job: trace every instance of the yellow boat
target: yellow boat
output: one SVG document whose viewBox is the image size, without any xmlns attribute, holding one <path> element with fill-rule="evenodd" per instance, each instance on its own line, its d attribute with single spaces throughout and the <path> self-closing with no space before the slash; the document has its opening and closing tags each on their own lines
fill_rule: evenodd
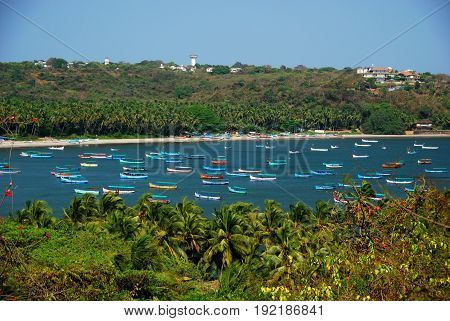
<svg viewBox="0 0 450 321">
<path fill-rule="evenodd" d="M 170 182 L 156 182 L 154 183 L 149 183 L 149 187 L 153 189 L 160 189 L 169 190 L 173 190 L 177 189 L 177 187 L 176 183 Z"/>
</svg>

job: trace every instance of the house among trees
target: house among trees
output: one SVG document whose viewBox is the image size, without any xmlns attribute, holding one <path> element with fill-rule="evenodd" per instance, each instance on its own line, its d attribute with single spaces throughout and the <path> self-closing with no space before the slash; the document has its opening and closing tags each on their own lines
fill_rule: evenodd
<svg viewBox="0 0 450 321">
<path fill-rule="evenodd" d="M 420 130 L 431 130 L 432 128 L 432 123 L 431 121 L 427 119 L 425 119 L 417 121 L 416 126 L 417 129 Z"/>
<path fill-rule="evenodd" d="M 233 67 L 231 68 L 230 69 L 230 73 L 237 73 L 241 72 L 242 68 L 237 67 Z"/>
<path fill-rule="evenodd" d="M 362 74 L 363 78 L 370 79 L 375 79 L 375 81 L 379 83 L 392 82 L 402 83 L 405 82 L 414 82 L 419 80 L 420 75 L 416 72 L 410 69 L 398 72 L 391 67 L 376 67 L 372 66 L 370 67 L 361 67 L 357 68 L 357 74 Z"/>
</svg>

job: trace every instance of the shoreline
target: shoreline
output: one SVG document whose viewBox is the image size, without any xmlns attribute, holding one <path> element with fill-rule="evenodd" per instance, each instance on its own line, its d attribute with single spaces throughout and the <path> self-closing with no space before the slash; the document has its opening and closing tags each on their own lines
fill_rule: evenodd
<svg viewBox="0 0 450 321">
<path fill-rule="evenodd" d="M 434 134 L 412 135 L 381 135 L 359 134 L 339 134 L 335 135 L 317 135 L 301 136 L 295 135 L 272 137 L 253 137 L 245 135 L 228 139 L 220 139 L 193 137 L 172 137 L 150 138 L 130 138 L 108 139 L 90 139 L 77 143 L 70 142 L 66 140 L 51 139 L 31 141 L 4 141 L 0 142 L 0 149 L 13 148 L 38 148 L 42 147 L 77 146 L 100 145 L 142 144 L 163 143 L 181 143 L 210 142 L 235 141 L 245 141 L 252 140 L 256 141 L 263 140 L 291 140 L 295 139 L 299 140 L 320 139 L 342 139 L 355 138 L 359 139 L 372 138 L 376 138 L 380 139 L 385 138 L 414 138 L 418 139 L 425 138 L 450 138 L 450 135 L 446 134 Z"/>
</svg>

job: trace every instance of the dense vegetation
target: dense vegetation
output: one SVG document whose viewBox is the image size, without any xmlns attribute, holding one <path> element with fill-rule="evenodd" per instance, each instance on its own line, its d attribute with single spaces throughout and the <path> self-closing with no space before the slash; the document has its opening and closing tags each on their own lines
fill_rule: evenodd
<svg viewBox="0 0 450 321">
<path fill-rule="evenodd" d="M 338 206 L 325 202 L 318 202 L 313 210 L 300 202 L 294 205 L 285 213 L 275 201 L 266 201 L 265 207 L 260 210 L 247 203 L 237 203 L 219 208 L 210 221 L 202 215 L 202 209 L 187 199 L 173 207 L 151 202 L 148 194 L 143 195 L 134 207 L 126 207 L 121 198 L 112 194 L 105 194 L 99 201 L 91 195 L 73 199 L 60 220 L 55 218 L 44 201 L 31 202 L 13 216 L 0 221 L 0 297 L 4 299 L 41 300 L 285 300 L 449 300 L 448 233 L 449 196 L 427 186 L 418 187 L 404 199 L 390 199 L 375 204 L 371 199 L 375 194 L 370 185 L 364 182 L 360 189 L 356 188 L 350 192 L 353 198 L 349 204 Z"/>
<path fill-rule="evenodd" d="M 179 134 L 184 131 L 261 130 L 265 131 L 280 130 L 297 131 L 301 129 L 361 129 L 368 133 L 397 134 L 411 128 L 418 119 L 430 118 L 437 129 L 447 129 L 449 121 L 448 76 L 424 74 L 420 83 L 400 85 L 395 91 L 388 91 L 389 85 L 380 85 L 364 80 L 351 69 L 336 70 L 332 68 L 312 69 L 302 68 L 294 69 L 236 65 L 243 68 L 241 73 L 232 74 L 223 66 L 216 66 L 216 73 L 206 73 L 203 66 L 199 66 L 195 72 L 186 72 L 158 69 L 159 62 L 123 63 L 105 66 L 97 63 L 77 64 L 70 68 L 63 67 L 61 60 L 53 59 L 51 68 L 41 68 L 30 62 L 18 63 L 0 63 L 0 117 L 3 133 L 7 127 L 20 135 L 122 135 L 132 134 L 159 135 Z"/>
</svg>

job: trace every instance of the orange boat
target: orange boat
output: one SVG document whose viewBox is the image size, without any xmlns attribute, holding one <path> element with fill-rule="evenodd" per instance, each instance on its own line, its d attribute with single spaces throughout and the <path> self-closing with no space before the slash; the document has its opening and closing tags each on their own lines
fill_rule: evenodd
<svg viewBox="0 0 450 321">
<path fill-rule="evenodd" d="M 202 179 L 223 179 L 223 175 L 217 175 L 205 174 L 201 174 L 200 177 Z"/>
<path fill-rule="evenodd" d="M 430 164 L 432 163 L 431 159 L 420 159 L 416 162 L 418 162 L 418 164 L 424 164 L 422 165 Z"/>
<path fill-rule="evenodd" d="M 399 168 L 403 165 L 402 164 L 398 162 L 395 162 L 391 163 L 385 163 L 381 165 L 382 168 L 391 169 L 395 168 Z"/>
</svg>

